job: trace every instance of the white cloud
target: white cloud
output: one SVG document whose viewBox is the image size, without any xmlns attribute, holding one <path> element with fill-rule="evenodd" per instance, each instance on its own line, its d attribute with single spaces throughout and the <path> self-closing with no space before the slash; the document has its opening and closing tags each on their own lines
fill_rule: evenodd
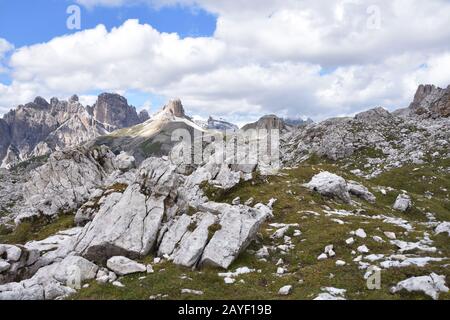
<svg viewBox="0 0 450 320">
<path fill-rule="evenodd" d="M 0 38 L 0 74 L 6 72 L 7 70 L 5 66 L 3 65 L 6 53 L 7 53 L 12 50 L 13 50 L 14 46 L 7 41 L 6 39 Z"/>
<path fill-rule="evenodd" d="M 0 107 L 10 106 L 34 94 L 64 96 L 101 90 L 120 92 L 131 90 L 182 98 L 187 108 L 196 114 L 225 116 L 241 121 L 267 113 L 274 113 L 285 116 L 310 116 L 318 119 L 330 116 L 349 114 L 379 105 L 392 109 L 407 106 L 418 84 L 429 83 L 445 86 L 449 84 L 450 50 L 448 20 L 450 16 L 450 2 L 442 0 L 421 1 L 417 0 L 340 0 L 331 5 L 329 1 L 267 0 L 133 0 L 77 0 L 86 7 L 131 5 L 135 3 L 147 3 L 154 6 L 177 5 L 201 7 L 218 15 L 217 28 L 213 36 L 197 38 L 181 38 L 175 34 L 160 33 L 149 25 L 130 20 L 109 31 L 103 26 L 54 39 L 47 43 L 21 48 L 14 53 L 9 61 L 14 81 L 10 86 L 0 86 Z M 379 17 L 380 28 L 373 28 L 372 22 Z"/>
</svg>

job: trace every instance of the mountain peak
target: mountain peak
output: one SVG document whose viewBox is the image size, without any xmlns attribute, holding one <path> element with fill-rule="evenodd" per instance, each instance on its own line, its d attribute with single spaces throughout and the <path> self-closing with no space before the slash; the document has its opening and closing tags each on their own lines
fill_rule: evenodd
<svg viewBox="0 0 450 320">
<path fill-rule="evenodd" d="M 176 117 L 186 117 L 185 111 L 183 107 L 182 103 L 180 99 L 172 99 L 174 100 L 170 100 L 169 102 L 163 109 L 164 112 Z"/>
<path fill-rule="evenodd" d="M 260 118 L 257 122 L 248 124 L 242 128 L 242 130 L 257 129 L 273 130 L 274 129 L 283 130 L 287 129 L 286 123 L 282 119 L 277 116 L 272 114 L 273 115 L 266 115 Z"/>
<path fill-rule="evenodd" d="M 33 102 L 36 105 L 40 107 L 48 107 L 49 105 L 49 103 L 42 97 L 39 96 L 35 98 Z"/>
<path fill-rule="evenodd" d="M 434 85 L 426 84 L 428 85 L 420 85 L 417 90 L 413 101 L 409 107 L 414 113 L 418 115 L 422 115 L 434 117 L 446 117 L 450 116 L 450 86 L 447 87 L 447 89 L 443 89 Z"/>
<path fill-rule="evenodd" d="M 107 124 L 111 127 L 109 131 L 121 128 L 128 127 L 135 125 L 141 122 L 137 114 L 135 107 L 129 106 L 126 98 L 118 94 L 112 93 L 103 93 L 98 96 L 97 101 L 92 108 L 93 112 L 94 118 L 101 123 Z"/>
</svg>

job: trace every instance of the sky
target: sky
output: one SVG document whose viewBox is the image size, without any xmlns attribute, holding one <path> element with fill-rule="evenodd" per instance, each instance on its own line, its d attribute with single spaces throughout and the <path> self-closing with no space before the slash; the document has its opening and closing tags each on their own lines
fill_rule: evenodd
<svg viewBox="0 0 450 320">
<path fill-rule="evenodd" d="M 189 114 L 205 118 L 211 115 L 242 124 L 269 113 L 284 117 L 308 117 L 319 120 L 334 116 L 348 116 L 378 106 L 391 110 L 408 106 L 418 85 L 428 83 L 447 88 L 450 82 L 450 0 L 334 0 L 268 0 L 0 0 L 0 115 L 20 104 L 32 101 L 36 96 L 66 98 L 77 93 L 84 104 L 92 104 L 100 92 L 116 92 L 124 95 L 137 108 L 155 112 L 171 98 L 181 98 Z"/>
</svg>

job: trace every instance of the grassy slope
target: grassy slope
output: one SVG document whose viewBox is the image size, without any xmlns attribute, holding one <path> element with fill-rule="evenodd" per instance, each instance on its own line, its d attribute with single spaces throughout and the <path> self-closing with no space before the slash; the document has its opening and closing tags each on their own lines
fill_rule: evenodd
<svg viewBox="0 0 450 320">
<path fill-rule="evenodd" d="M 74 215 L 63 215 L 48 224 L 44 222 L 40 223 L 37 222 L 33 223 L 25 222 L 18 226 L 14 231 L 0 228 L 0 243 L 5 244 L 24 244 L 29 241 L 34 240 L 43 240 L 61 231 L 74 227 Z"/>
<path fill-rule="evenodd" d="M 423 238 L 423 232 L 431 230 L 415 222 L 426 221 L 424 213 L 429 211 L 434 212 L 439 219 L 449 221 L 448 193 L 441 189 L 450 186 L 450 175 L 437 169 L 438 165 L 422 166 L 420 170 L 413 171 L 407 167 L 391 171 L 371 181 L 363 181 L 367 187 L 390 186 L 411 192 L 416 206 L 414 210 L 404 214 L 393 212 L 391 206 L 400 191 L 390 192 L 385 196 L 372 190 L 377 197 L 377 205 L 360 202 L 368 215 L 384 214 L 393 215 L 406 219 L 414 224 L 415 231 L 405 235 L 402 228 L 375 220 L 367 220 L 357 216 L 341 218 L 347 224 L 341 225 L 333 221 L 322 212 L 323 205 L 336 209 L 354 210 L 356 208 L 313 194 L 300 185 L 306 182 L 315 174 L 322 170 L 327 170 L 355 180 L 362 180 L 339 169 L 337 165 L 327 163 L 321 164 L 315 163 L 284 171 L 285 176 L 270 177 L 267 181 L 251 182 L 243 183 L 226 194 L 216 195 L 217 200 L 230 202 L 239 195 L 244 201 L 253 196 L 256 201 L 265 203 L 272 197 L 279 199 L 274 208 L 275 218 L 263 226 L 257 240 L 249 249 L 258 250 L 262 244 L 269 246 L 274 245 L 268 223 L 299 223 L 302 236 L 291 238 L 295 248 L 285 255 L 278 252 L 272 252 L 268 262 L 259 262 L 254 255 L 246 251 L 233 263 L 230 270 L 245 266 L 261 270 L 262 272 L 239 276 L 236 283 L 227 286 L 217 274 L 221 270 L 211 269 L 204 269 L 199 272 L 184 268 L 165 262 L 154 266 L 156 272 L 150 275 L 140 274 L 124 277 L 120 280 L 125 284 L 126 288 L 118 288 L 111 285 L 100 285 L 93 281 L 89 288 L 81 290 L 73 299 L 147 299 L 152 295 L 168 295 L 167 299 L 280 299 L 277 293 L 282 286 L 289 284 L 294 286 L 292 294 L 281 299 L 311 299 L 317 296 L 322 286 L 333 286 L 338 288 L 347 289 L 346 297 L 350 299 L 429 299 L 421 293 L 406 293 L 390 294 L 389 289 L 397 282 L 413 276 L 426 275 L 432 272 L 444 275 L 450 280 L 450 268 L 444 266 L 449 260 L 439 263 L 431 263 L 425 267 L 393 268 L 382 272 L 382 289 L 371 291 L 366 288 L 366 282 L 363 278 L 364 270 L 359 270 L 357 264 L 352 261 L 351 251 L 363 244 L 367 244 L 372 253 L 396 254 L 396 248 L 387 242 L 380 244 L 372 240 L 372 236 L 377 235 L 385 239 L 383 231 L 394 231 L 401 240 L 417 241 L 416 237 Z M 450 241 L 447 235 L 431 236 L 434 245 L 442 252 L 441 256 L 450 257 Z M 350 237 L 349 232 L 362 227 L 368 234 L 368 239 L 357 239 L 355 244 L 348 246 L 344 240 Z M 317 257 L 327 244 L 335 244 L 336 258 L 318 261 Z M 283 276 L 276 275 L 276 263 L 280 258 L 284 259 L 289 273 Z M 205 291 L 203 296 L 180 295 L 181 288 L 195 289 Z M 425 184 L 421 177 L 426 175 L 431 179 L 431 175 L 437 175 L 438 179 L 432 179 L 433 184 Z M 435 191 L 435 196 L 431 201 L 423 196 L 424 191 Z M 347 266 L 337 267 L 334 262 L 338 259 L 346 260 Z M 322 215 L 316 217 L 303 212 L 311 209 Z M 441 294 L 441 299 L 450 299 L 450 294 Z M 181 280 L 182 275 L 191 279 Z M 278 240 L 274 243 L 282 244 L 282 240 Z M 449 162 L 441 165 L 449 167 Z"/>
</svg>

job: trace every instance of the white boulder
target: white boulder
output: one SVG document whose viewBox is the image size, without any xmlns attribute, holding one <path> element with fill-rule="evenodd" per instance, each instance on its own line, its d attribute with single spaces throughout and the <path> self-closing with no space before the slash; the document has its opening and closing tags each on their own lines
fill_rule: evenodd
<svg viewBox="0 0 450 320">
<path fill-rule="evenodd" d="M 406 212 L 412 205 L 411 197 L 409 195 L 405 194 L 400 194 L 397 198 L 393 206 L 393 209 L 403 212 Z"/>
<path fill-rule="evenodd" d="M 435 228 L 435 232 L 436 234 L 447 233 L 450 237 L 450 222 L 444 222 L 440 224 Z"/>
<path fill-rule="evenodd" d="M 314 176 L 310 182 L 304 185 L 307 188 L 313 191 L 320 193 L 321 195 L 338 198 L 347 203 L 350 203 L 351 199 L 347 187 L 347 183 L 345 179 L 337 175 L 325 171 L 318 174 Z"/>
<path fill-rule="evenodd" d="M 292 287 L 293 289 L 292 285 L 286 285 L 279 289 L 279 290 L 278 294 L 282 296 L 286 296 L 290 294 L 292 291 Z"/>
<path fill-rule="evenodd" d="M 404 280 L 400 282 L 395 286 L 391 288 L 391 293 L 396 293 L 403 290 L 410 292 L 416 291 L 420 291 L 431 297 L 436 301 L 439 297 L 440 292 L 446 293 L 450 290 L 446 285 L 445 276 L 438 275 L 433 273 L 428 276 L 424 276 L 414 277 Z"/>
<path fill-rule="evenodd" d="M 132 260 L 122 256 L 111 257 L 107 262 L 107 267 L 114 272 L 119 275 L 122 276 L 135 273 L 142 273 L 147 271 L 147 269 L 145 265 L 136 262 Z"/>
</svg>

